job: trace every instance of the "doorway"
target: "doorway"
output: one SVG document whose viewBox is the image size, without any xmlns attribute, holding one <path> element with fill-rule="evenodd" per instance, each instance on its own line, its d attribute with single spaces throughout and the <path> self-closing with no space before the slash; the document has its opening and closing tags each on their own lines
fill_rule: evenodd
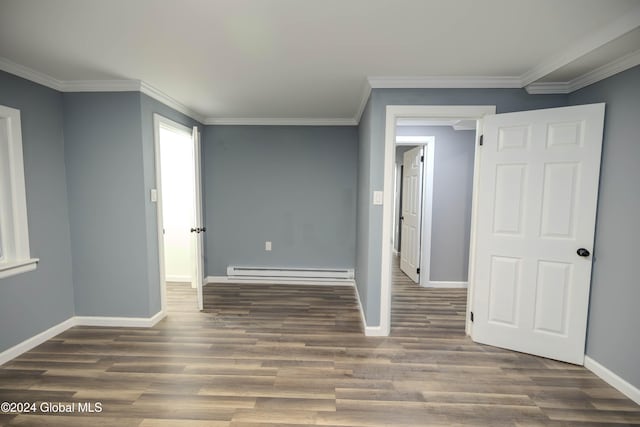
<svg viewBox="0 0 640 427">
<path fill-rule="evenodd" d="M 495 113 L 495 106 L 388 106 L 385 131 L 385 153 L 384 204 L 392 209 L 386 208 L 383 213 L 381 279 L 381 310 L 380 317 L 381 329 L 385 335 L 389 335 L 391 324 L 391 315 L 392 252 L 392 248 L 386 247 L 391 240 L 393 224 L 393 206 L 394 182 L 393 175 L 395 168 L 396 146 L 397 130 L 398 119 L 402 119 L 407 123 L 418 120 L 427 120 L 433 123 L 444 120 L 449 121 L 466 121 L 470 120 L 476 122 L 476 140 L 474 144 L 474 172 L 477 168 L 477 149 L 481 126 L 481 120 L 484 115 Z M 472 188 L 473 197 L 472 204 L 475 204 L 477 181 L 474 173 Z M 472 275 L 472 253 L 470 253 L 468 273 L 470 278 Z M 467 292 L 467 301 L 471 300 L 473 290 L 470 285 Z M 469 334 L 469 319 L 468 313 L 465 323 L 465 332 Z M 422 251 L 424 257 L 430 250 L 430 245 L 424 244 L 426 251 Z M 430 273 L 425 273 L 422 277 L 430 277 Z M 424 238 L 424 242 L 430 242 L 430 235 L 428 240 Z M 473 245 L 473 236 L 471 236 L 471 245 Z M 472 220 L 471 229 L 475 226 Z M 427 228 L 431 231 L 431 227 Z"/>
<path fill-rule="evenodd" d="M 384 173 L 384 198 L 381 265 L 381 332 L 390 333 L 391 259 L 392 198 L 394 152 L 397 119 L 422 117 L 455 118 L 477 120 L 473 183 L 472 212 L 468 274 L 470 282 L 467 294 L 466 331 L 477 342 L 572 363 L 583 364 L 595 223 L 604 113 L 604 103 L 497 114 L 493 106 L 386 106 Z"/>
<path fill-rule="evenodd" d="M 202 235 L 207 229 L 202 226 L 200 168 L 200 144 L 198 128 L 189 128 L 155 113 L 154 118 L 154 132 L 156 159 L 156 189 L 152 190 L 152 199 L 157 203 L 159 263 L 162 309 L 167 312 L 167 301 L 175 302 L 181 299 L 178 295 L 186 295 L 193 293 L 199 309 L 203 310 L 203 248 Z M 171 298 L 167 298 L 168 289 L 172 292 Z"/>
</svg>

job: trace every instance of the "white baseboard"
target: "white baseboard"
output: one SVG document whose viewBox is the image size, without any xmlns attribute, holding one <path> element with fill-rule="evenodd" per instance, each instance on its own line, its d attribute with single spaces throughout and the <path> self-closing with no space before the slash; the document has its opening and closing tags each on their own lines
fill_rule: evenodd
<svg viewBox="0 0 640 427">
<path fill-rule="evenodd" d="M 585 355 L 584 366 L 610 385 L 628 397 L 636 403 L 640 405 L 640 389 L 631 384 L 593 359 Z"/>
<path fill-rule="evenodd" d="M 264 284 L 287 285 L 303 285 L 326 286 L 354 286 L 355 284 L 354 279 L 328 279 L 324 280 L 320 279 L 307 280 L 303 279 L 293 279 L 284 277 L 280 278 L 269 277 L 268 279 L 257 276 L 253 277 L 249 276 L 243 277 L 215 276 L 207 276 L 205 279 L 205 284 L 227 283 L 244 284 Z"/>
<path fill-rule="evenodd" d="M 148 318 L 128 317 L 79 316 L 74 316 L 0 353 L 0 366 L 54 337 L 75 326 L 94 326 L 117 327 L 152 327 L 166 316 L 165 312 L 160 311 L 153 316 Z"/>
<path fill-rule="evenodd" d="M 160 311 L 153 316 L 148 318 L 134 317 L 115 317 L 93 316 L 75 316 L 75 326 L 94 326 L 117 327 L 152 327 L 165 317 L 167 313 Z"/>
<path fill-rule="evenodd" d="M 468 282 L 448 281 L 429 281 L 427 286 L 425 287 L 432 288 L 467 288 L 468 286 Z"/>
<path fill-rule="evenodd" d="M 167 275 L 165 279 L 168 282 L 180 282 L 191 283 L 192 281 L 191 276 L 173 275 Z"/>
<path fill-rule="evenodd" d="M 16 357 L 30 350 L 63 332 L 75 325 L 74 317 L 72 317 L 32 337 L 27 339 L 16 345 L 0 353 L 0 365 L 2 365 Z"/>
<path fill-rule="evenodd" d="M 363 308 L 357 286 L 357 285 L 354 281 L 354 285 L 359 311 L 361 316 L 361 320 L 364 327 L 365 336 L 388 336 L 389 334 L 388 332 L 383 330 L 381 326 L 367 326 L 366 317 L 365 317 Z"/>
</svg>

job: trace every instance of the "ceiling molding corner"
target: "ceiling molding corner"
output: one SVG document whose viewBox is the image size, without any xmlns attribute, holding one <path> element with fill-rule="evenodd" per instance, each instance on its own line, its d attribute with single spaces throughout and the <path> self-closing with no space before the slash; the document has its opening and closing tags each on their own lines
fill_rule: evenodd
<svg viewBox="0 0 640 427">
<path fill-rule="evenodd" d="M 210 118 L 205 118 L 202 123 L 206 125 L 225 125 L 248 126 L 355 126 L 359 123 L 353 118 L 218 118 L 212 117 Z"/>
<path fill-rule="evenodd" d="M 620 18 L 588 36 L 564 51 L 542 62 L 538 65 L 520 76 L 522 82 L 522 86 L 528 86 L 555 71 L 600 47 L 640 27 L 640 4 Z"/>
<path fill-rule="evenodd" d="M 363 114 L 370 96 L 371 94 L 372 88 L 368 80 L 369 79 L 365 79 L 364 85 L 359 105 L 353 120 L 357 126 L 360 122 L 362 115 Z"/>
<path fill-rule="evenodd" d="M 1 70 L 25 79 L 42 85 L 58 91 L 62 91 L 63 82 L 43 73 L 22 65 L 14 62 L 4 57 L 0 57 L 0 70 Z"/>
<path fill-rule="evenodd" d="M 528 94 L 566 94 L 570 92 L 569 86 L 569 82 L 539 82 L 537 83 L 532 83 L 526 86 L 525 89 Z"/>
<path fill-rule="evenodd" d="M 140 85 L 140 92 L 156 100 L 193 119 L 205 125 L 206 118 L 200 114 L 156 88 L 141 80 Z"/>
<path fill-rule="evenodd" d="M 413 89 L 454 88 L 522 88 L 520 77 L 510 76 L 423 76 L 413 77 L 409 76 L 399 77 L 390 77 L 382 76 L 380 77 L 368 77 L 367 80 L 370 86 L 375 89 L 382 88 L 405 89 L 409 88 Z"/>
</svg>

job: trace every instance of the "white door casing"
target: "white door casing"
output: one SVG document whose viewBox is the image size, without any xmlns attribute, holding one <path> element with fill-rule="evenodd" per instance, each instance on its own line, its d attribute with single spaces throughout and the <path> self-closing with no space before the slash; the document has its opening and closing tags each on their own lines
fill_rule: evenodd
<svg viewBox="0 0 640 427">
<path fill-rule="evenodd" d="M 203 297 L 204 265 L 204 252 L 203 247 L 204 233 L 206 229 L 203 224 L 202 207 L 201 165 L 201 148 L 200 133 L 197 127 L 193 126 L 192 138 L 194 146 L 194 180 L 195 184 L 194 211 L 194 227 L 197 231 L 192 233 L 193 239 L 192 247 L 193 254 L 192 258 L 193 266 L 193 272 L 192 276 L 197 292 L 197 297 L 198 309 L 202 311 L 204 302 Z"/>
<path fill-rule="evenodd" d="M 420 278 L 418 271 L 420 263 L 422 204 L 423 158 L 423 147 L 419 146 L 404 153 L 401 217 L 400 223 L 401 229 L 400 269 L 415 282 L 419 284 Z"/>
<path fill-rule="evenodd" d="M 478 342 L 583 365 L 592 258 L 577 255 L 579 247 L 593 253 L 593 246 L 604 116 L 604 104 L 586 105 L 484 116 L 483 145 L 480 149 L 474 268 L 473 339 Z"/>
</svg>

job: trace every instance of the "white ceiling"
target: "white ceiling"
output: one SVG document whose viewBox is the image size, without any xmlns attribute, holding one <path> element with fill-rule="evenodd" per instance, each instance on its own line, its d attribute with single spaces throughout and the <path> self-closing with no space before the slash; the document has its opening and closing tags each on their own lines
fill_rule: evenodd
<svg viewBox="0 0 640 427">
<path fill-rule="evenodd" d="M 319 1 L 285 0 L 0 0 L 0 57 L 6 58 L 4 64 L 19 64 L 63 82 L 94 80 L 140 80 L 173 98 L 203 118 L 286 119 L 307 118 L 357 120 L 369 76 L 382 76 L 394 85 L 392 76 L 417 76 L 426 85 L 440 85 L 521 87 L 549 76 L 570 80 L 608 59 L 640 49 L 638 38 L 633 36 L 612 47 L 613 54 L 606 53 L 607 45 L 640 26 L 640 0 L 325 0 Z M 579 62 L 584 56 L 597 49 L 597 60 Z"/>
</svg>

